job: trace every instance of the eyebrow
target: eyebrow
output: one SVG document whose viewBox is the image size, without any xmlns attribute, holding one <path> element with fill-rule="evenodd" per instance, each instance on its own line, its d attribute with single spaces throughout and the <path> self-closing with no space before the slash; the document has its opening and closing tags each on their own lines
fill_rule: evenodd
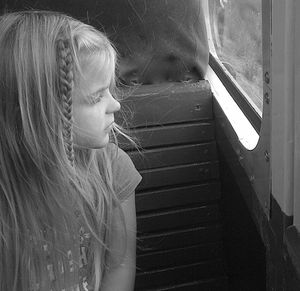
<svg viewBox="0 0 300 291">
<path fill-rule="evenodd" d="M 92 97 L 92 96 L 97 94 L 109 88 L 110 87 L 110 83 L 108 86 L 105 86 L 101 87 L 96 91 L 92 93 L 91 93 L 87 96 L 88 98 Z"/>
</svg>

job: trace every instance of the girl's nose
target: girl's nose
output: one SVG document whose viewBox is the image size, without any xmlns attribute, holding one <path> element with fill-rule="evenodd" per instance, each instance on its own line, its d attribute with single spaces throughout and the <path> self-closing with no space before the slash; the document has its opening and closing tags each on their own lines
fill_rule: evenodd
<svg viewBox="0 0 300 291">
<path fill-rule="evenodd" d="M 107 113 L 113 113 L 119 111 L 121 107 L 120 103 L 110 94 L 110 98 L 109 103 L 107 107 Z"/>
</svg>

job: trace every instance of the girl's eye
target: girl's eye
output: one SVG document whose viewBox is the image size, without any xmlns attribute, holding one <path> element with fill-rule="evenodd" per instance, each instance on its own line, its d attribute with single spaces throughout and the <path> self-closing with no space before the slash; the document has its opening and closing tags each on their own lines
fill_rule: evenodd
<svg viewBox="0 0 300 291">
<path fill-rule="evenodd" d="M 110 93 L 110 92 L 109 88 L 106 88 L 102 90 L 98 90 L 100 91 L 93 93 L 95 94 L 90 95 L 88 99 L 89 103 L 93 105 L 99 103 L 104 97 L 109 95 Z"/>
<path fill-rule="evenodd" d="M 101 100 L 104 96 L 104 94 L 102 93 L 97 93 L 97 94 L 90 96 L 91 103 L 94 104 L 95 104 L 101 101 Z"/>
</svg>

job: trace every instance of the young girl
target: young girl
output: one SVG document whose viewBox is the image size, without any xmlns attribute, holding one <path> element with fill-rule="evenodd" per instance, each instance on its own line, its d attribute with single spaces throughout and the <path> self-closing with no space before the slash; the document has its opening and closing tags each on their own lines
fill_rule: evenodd
<svg viewBox="0 0 300 291">
<path fill-rule="evenodd" d="M 113 143 L 109 143 L 111 137 L 120 131 L 114 122 L 114 113 L 120 109 L 120 104 L 112 95 L 115 83 L 114 75 L 116 54 L 107 38 L 97 30 L 70 17 L 57 13 L 37 11 L 26 11 L 0 16 L 0 243 L 0 290 L 23 291 L 118 290 L 133 290 L 135 274 L 135 232 L 136 228 L 134 191 L 141 178 L 127 155 Z"/>
</svg>

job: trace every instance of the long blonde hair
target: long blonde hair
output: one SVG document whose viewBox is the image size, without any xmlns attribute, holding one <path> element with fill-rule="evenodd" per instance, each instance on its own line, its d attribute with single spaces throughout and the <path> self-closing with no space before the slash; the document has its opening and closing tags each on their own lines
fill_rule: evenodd
<svg viewBox="0 0 300 291">
<path fill-rule="evenodd" d="M 89 258 L 90 264 L 91 281 L 96 291 L 99 289 L 105 268 L 105 259 L 109 243 L 113 209 L 121 209 L 112 187 L 111 167 L 104 150 L 97 151 L 90 149 L 74 149 L 72 139 L 72 86 L 80 74 L 80 58 L 95 54 L 102 54 L 114 67 L 116 54 L 108 39 L 101 33 L 92 27 L 60 13 L 36 11 L 24 11 L 7 14 L 0 17 L 0 174 L 0 290 L 22 291 L 35 290 L 32 282 L 42 282 L 41 289 L 49 287 L 43 285 L 45 266 L 48 259 L 40 249 L 45 241 L 51 246 L 54 260 L 66 256 L 67 249 L 72 249 L 74 254 L 73 261 L 78 262 L 78 216 L 82 220 L 92 236 Z M 64 282 L 56 283 L 63 286 Z"/>
</svg>

